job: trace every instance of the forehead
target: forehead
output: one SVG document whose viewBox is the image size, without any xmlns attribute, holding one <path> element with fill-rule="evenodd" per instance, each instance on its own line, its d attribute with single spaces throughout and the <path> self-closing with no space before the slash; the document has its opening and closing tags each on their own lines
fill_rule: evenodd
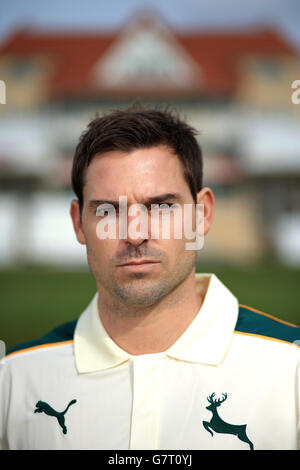
<svg viewBox="0 0 300 470">
<path fill-rule="evenodd" d="M 97 155 L 93 158 L 85 174 L 85 184 L 84 189 L 87 197 L 91 198 L 101 196 L 108 196 L 131 195 L 140 193 L 144 196 L 151 196 L 153 192 L 167 192 L 190 191 L 185 179 L 183 164 L 173 150 L 168 147 L 160 145 L 155 147 L 134 150 L 129 152 L 117 151 L 112 151 Z"/>
</svg>

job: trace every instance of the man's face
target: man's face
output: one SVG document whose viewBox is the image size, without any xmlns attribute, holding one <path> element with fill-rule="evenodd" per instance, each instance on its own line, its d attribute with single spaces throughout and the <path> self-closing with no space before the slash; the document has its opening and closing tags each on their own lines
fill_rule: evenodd
<svg viewBox="0 0 300 470">
<path fill-rule="evenodd" d="M 172 291 L 194 273 L 197 252 L 185 249 L 187 240 L 183 234 L 181 239 L 174 238 L 174 212 L 170 218 L 170 239 L 163 239 L 161 231 L 162 216 L 160 214 L 159 237 L 155 239 L 151 238 L 150 224 L 151 204 L 179 204 L 183 210 L 184 204 L 194 204 L 189 187 L 184 177 L 182 164 L 177 156 L 167 147 L 161 146 L 134 150 L 130 152 L 113 151 L 95 156 L 86 170 L 83 197 L 82 219 L 80 223 L 78 203 L 73 200 L 71 213 L 79 242 L 86 244 L 89 267 L 96 280 L 99 294 L 117 305 L 120 302 L 130 307 L 144 307 L 153 305 Z M 118 210 L 116 215 L 117 219 L 117 239 L 99 239 L 96 232 L 97 226 L 100 219 L 96 214 L 97 207 L 104 202 L 119 201 L 120 196 L 127 196 L 127 210 L 131 204 L 145 204 L 148 210 L 149 230 L 148 239 L 143 236 L 127 237 L 123 239 L 118 238 Z M 126 217 L 128 227 L 140 213 Z M 195 214 L 195 206 L 193 206 L 193 214 Z M 128 264 L 133 262 L 141 264 Z"/>
</svg>

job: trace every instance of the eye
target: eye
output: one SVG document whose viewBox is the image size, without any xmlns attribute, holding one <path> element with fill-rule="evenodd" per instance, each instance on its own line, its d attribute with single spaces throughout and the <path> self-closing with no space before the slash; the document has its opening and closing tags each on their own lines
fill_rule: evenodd
<svg viewBox="0 0 300 470">
<path fill-rule="evenodd" d="M 167 203 L 164 203 L 160 204 L 152 204 L 151 206 L 151 210 L 158 211 L 166 211 L 170 210 L 171 206 L 172 205 Z"/>
<path fill-rule="evenodd" d="M 111 209 L 106 209 L 103 211 L 107 214 L 113 214 L 117 212 L 116 209 L 110 208 Z"/>
<path fill-rule="evenodd" d="M 160 205 L 160 210 L 163 212 L 169 212 L 171 209 L 171 204 L 165 203 Z"/>
<path fill-rule="evenodd" d="M 151 205 L 151 210 L 153 210 L 155 212 L 161 212 L 162 214 L 167 213 L 171 211 L 173 211 L 179 207 L 179 204 L 175 203 L 163 203 L 159 204 L 155 204 Z"/>
<path fill-rule="evenodd" d="M 106 215 L 115 215 L 118 210 L 119 209 L 112 205 L 113 204 L 106 203 L 98 206 L 96 210 L 96 216 L 98 216 L 102 217 Z"/>
</svg>

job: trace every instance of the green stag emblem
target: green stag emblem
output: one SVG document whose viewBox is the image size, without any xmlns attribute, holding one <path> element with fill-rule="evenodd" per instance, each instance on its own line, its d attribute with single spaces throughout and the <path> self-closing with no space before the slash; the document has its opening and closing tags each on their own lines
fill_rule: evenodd
<svg viewBox="0 0 300 470">
<path fill-rule="evenodd" d="M 217 433 L 232 434 L 237 436 L 240 440 L 249 444 L 251 450 L 255 449 L 254 448 L 252 443 L 247 436 L 246 431 L 246 424 L 242 425 L 233 425 L 226 422 L 222 420 L 218 413 L 217 409 L 227 398 L 227 394 L 223 392 L 223 399 L 214 399 L 215 393 L 212 393 L 207 399 L 210 405 L 205 408 L 212 412 L 212 417 L 210 421 L 203 421 L 203 425 L 206 430 L 213 436 L 213 430 Z"/>
<path fill-rule="evenodd" d="M 65 415 L 71 405 L 72 405 L 78 401 L 74 399 L 70 401 L 66 408 L 63 412 L 58 412 L 51 407 L 50 405 L 45 402 L 39 400 L 36 404 L 36 408 L 33 413 L 40 413 L 44 412 L 46 414 L 57 418 L 58 422 L 62 429 L 64 434 L 68 433 L 67 432 L 67 428 L 65 425 Z"/>
</svg>

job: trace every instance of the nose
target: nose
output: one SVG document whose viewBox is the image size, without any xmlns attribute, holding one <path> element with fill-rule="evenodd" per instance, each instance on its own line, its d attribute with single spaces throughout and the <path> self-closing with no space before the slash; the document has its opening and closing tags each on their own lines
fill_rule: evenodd
<svg viewBox="0 0 300 470">
<path fill-rule="evenodd" d="M 124 239 L 132 245 L 137 246 L 141 244 L 149 238 L 149 229 L 148 212 L 146 208 L 138 204 L 134 204 L 129 207 L 128 212 L 127 221 L 127 228 L 124 223 L 125 221 L 124 219 L 119 221 L 120 224 L 124 224 L 121 227 L 121 232 L 123 233 Z"/>
</svg>

